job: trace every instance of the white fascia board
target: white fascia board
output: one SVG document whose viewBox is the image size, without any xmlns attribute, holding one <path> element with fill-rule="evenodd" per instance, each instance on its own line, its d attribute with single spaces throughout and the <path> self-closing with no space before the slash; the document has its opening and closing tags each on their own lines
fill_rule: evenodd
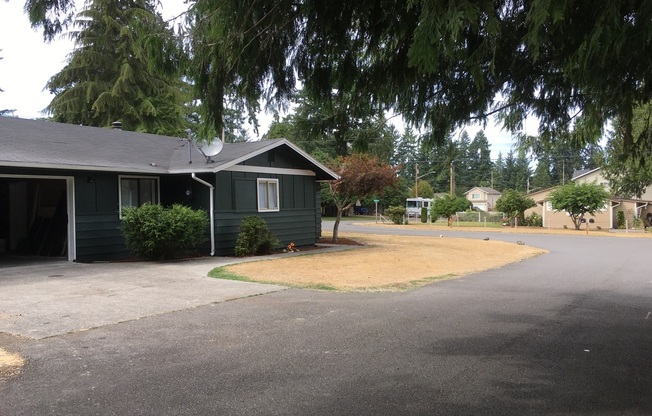
<svg viewBox="0 0 652 416">
<path fill-rule="evenodd" d="M 280 145 L 286 139 L 281 139 L 279 140 L 269 140 L 270 144 L 264 147 L 235 159 L 216 165 L 207 165 L 198 168 L 197 165 L 189 166 L 185 168 L 177 169 L 172 169 L 168 172 L 172 174 L 181 173 L 193 173 L 191 172 L 200 173 L 198 172 L 207 173 L 215 173 L 226 170 L 231 167 L 268 151 Z"/>
<path fill-rule="evenodd" d="M 247 160 L 264 153 L 283 145 L 286 145 L 298 153 L 310 162 L 318 167 L 329 175 L 333 177 L 333 180 L 339 179 L 339 175 L 338 175 L 317 161 L 298 147 L 286 139 L 277 139 L 275 140 L 270 140 L 270 144 L 253 152 L 239 158 L 227 162 L 214 169 L 214 172 L 226 170 Z"/>
<path fill-rule="evenodd" d="M 316 176 L 315 172 L 310 170 L 294 169 L 285 168 L 263 167 L 259 166 L 239 165 L 235 165 L 227 168 L 221 169 L 221 171 L 245 172 L 250 173 L 256 173 L 273 174 L 286 175 L 309 176 Z"/>
<path fill-rule="evenodd" d="M 167 170 L 159 168 L 152 167 L 148 169 L 136 169 L 132 167 L 95 166 L 87 165 L 72 165 L 64 164 L 36 163 L 14 162 L 0 162 L 0 167 L 7 167 L 39 169 L 50 169 L 69 170 L 82 171 L 105 172 L 131 172 L 139 174 L 163 174 L 168 173 Z"/>
<path fill-rule="evenodd" d="M 287 145 L 312 163 L 317 166 L 331 176 L 336 180 L 340 178 L 340 176 L 316 160 L 307 153 L 302 150 L 302 149 L 295 145 L 291 142 L 285 139 L 282 139 L 282 142 Z"/>
</svg>

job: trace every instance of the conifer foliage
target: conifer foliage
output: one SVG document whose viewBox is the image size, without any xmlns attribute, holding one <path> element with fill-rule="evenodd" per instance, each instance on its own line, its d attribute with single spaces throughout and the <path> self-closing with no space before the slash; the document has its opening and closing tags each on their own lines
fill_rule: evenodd
<svg viewBox="0 0 652 416">
<path fill-rule="evenodd" d="M 102 127 L 110 126 L 113 121 L 121 121 L 124 129 L 158 134 L 173 135 L 181 134 L 184 129 L 182 82 L 178 71 L 179 50 L 172 34 L 156 10 L 152 0 L 92 0 L 84 10 L 78 13 L 74 21 L 75 30 L 70 33 L 76 46 L 64 68 L 47 82 L 47 87 L 55 96 L 47 108 L 55 121 Z"/>
</svg>

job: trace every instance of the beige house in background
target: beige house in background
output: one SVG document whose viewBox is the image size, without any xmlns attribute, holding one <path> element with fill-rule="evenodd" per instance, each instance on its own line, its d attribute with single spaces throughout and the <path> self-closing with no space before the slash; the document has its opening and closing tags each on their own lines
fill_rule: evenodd
<svg viewBox="0 0 652 416">
<path fill-rule="evenodd" d="M 628 228 L 633 228 L 636 218 L 647 221 L 648 225 L 652 219 L 652 186 L 646 190 L 641 199 L 630 198 L 612 197 L 606 201 L 604 208 L 593 216 L 588 215 L 586 218 L 591 229 L 614 229 L 618 228 L 617 220 L 619 212 L 623 212 Z M 530 193 L 526 196 L 536 201 L 536 207 L 526 210 L 525 215 L 529 216 L 535 213 L 543 218 L 543 227 L 550 228 L 574 228 L 573 222 L 566 212 L 558 212 L 553 209 L 548 195 L 556 188 L 550 188 Z M 609 189 L 608 182 L 601 173 L 601 168 L 578 172 L 572 179 L 573 181 L 595 183 L 600 184 Z M 591 218 L 594 222 L 590 223 Z"/>
<path fill-rule="evenodd" d="M 466 198 L 472 203 L 474 209 L 478 209 L 486 212 L 495 210 L 496 201 L 500 198 L 501 194 L 500 192 L 492 188 L 488 187 L 475 187 L 465 193 Z"/>
</svg>

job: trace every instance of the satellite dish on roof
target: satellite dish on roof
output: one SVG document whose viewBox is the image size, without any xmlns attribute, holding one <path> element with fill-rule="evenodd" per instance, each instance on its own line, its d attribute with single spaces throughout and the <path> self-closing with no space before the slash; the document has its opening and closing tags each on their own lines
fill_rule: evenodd
<svg viewBox="0 0 652 416">
<path fill-rule="evenodd" d="M 206 163 L 212 163 L 213 161 L 211 157 L 215 156 L 221 152 L 223 148 L 223 142 L 219 138 L 215 137 L 211 143 L 206 143 L 198 144 L 198 148 L 202 154 L 207 158 Z"/>
</svg>

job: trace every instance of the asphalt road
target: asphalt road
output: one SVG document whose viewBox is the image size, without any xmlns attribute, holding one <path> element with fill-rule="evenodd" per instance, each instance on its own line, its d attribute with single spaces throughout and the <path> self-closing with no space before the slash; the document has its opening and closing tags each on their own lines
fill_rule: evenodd
<svg viewBox="0 0 652 416">
<path fill-rule="evenodd" d="M 550 250 L 549 254 L 494 270 L 399 293 L 338 293 L 293 289 L 180 311 L 40 340 L 0 338 L 30 359 L 19 378 L 0 384 L 0 414 L 5 415 L 541 415 L 652 415 L 652 275 L 649 268 L 652 240 L 583 236 L 490 234 L 491 239 L 517 240 Z M 471 238 L 485 238 L 483 233 L 464 233 Z"/>
</svg>

